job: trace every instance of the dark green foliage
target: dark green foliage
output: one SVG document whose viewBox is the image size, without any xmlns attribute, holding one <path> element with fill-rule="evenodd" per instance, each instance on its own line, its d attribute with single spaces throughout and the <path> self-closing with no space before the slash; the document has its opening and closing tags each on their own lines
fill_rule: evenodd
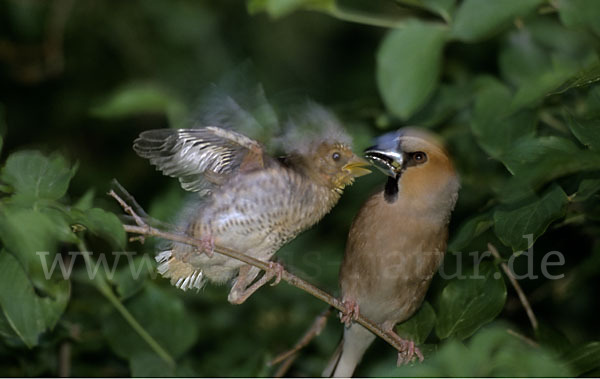
<svg viewBox="0 0 600 379">
<path fill-rule="evenodd" d="M 230 89 L 244 88 L 249 57 L 271 103 L 288 103 L 305 99 L 304 92 L 335 109 L 353 135 L 357 152 L 368 146 L 373 136 L 410 124 L 434 129 L 447 143 L 461 177 L 462 191 L 451 224 L 449 253 L 419 312 L 395 329 L 402 336 L 416 340 L 427 361 L 396 369 L 394 351 L 380 340 L 372 346 L 358 369 L 357 376 L 597 376 L 600 369 L 597 284 L 600 273 L 600 2 L 596 0 L 272 0 L 87 2 L 0 0 L 0 310 L 0 372 L 8 376 L 56 376 L 68 370 L 77 376 L 271 376 L 276 371 L 264 363 L 295 343 L 326 305 L 288 284 L 261 289 L 240 307 L 226 303 L 227 288 L 210 286 L 197 293 L 183 293 L 156 275 L 153 255 L 160 241 L 128 242 L 120 217 L 122 210 L 106 195 L 112 178 L 118 179 L 155 219 L 172 224 L 185 197 L 176 180 L 163 177 L 131 150 L 132 141 L 143 129 L 192 126 L 199 106 L 218 94 L 210 85 L 228 77 Z M 361 204 L 385 179 L 377 173 L 358 180 L 324 221 L 283 248 L 277 256 L 290 271 L 333 293 L 348 227 Z M 332 318 L 325 331 L 303 350 L 287 374 L 294 376 L 318 376 L 339 341 L 342 326 Z M 517 275 L 540 324 L 534 331 L 498 260 L 490 256 L 490 243 Z M 254 116 L 270 126 L 276 114 L 267 106 Z M 252 134 L 255 124 L 249 121 L 243 132 Z M 255 130 L 264 139 L 273 129 Z M 263 102 L 260 90 L 250 101 Z"/>
</svg>

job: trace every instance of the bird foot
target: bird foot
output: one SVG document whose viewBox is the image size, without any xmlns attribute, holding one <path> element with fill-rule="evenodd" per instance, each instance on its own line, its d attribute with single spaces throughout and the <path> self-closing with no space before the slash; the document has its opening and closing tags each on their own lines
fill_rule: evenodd
<svg viewBox="0 0 600 379">
<path fill-rule="evenodd" d="M 275 278 L 274 282 L 270 285 L 274 286 L 281 281 L 283 273 L 285 272 L 283 265 L 272 261 L 268 263 L 268 267 L 260 278 L 250 285 L 247 284 L 253 281 L 256 275 L 257 274 L 250 274 L 251 266 L 245 266 L 241 268 L 237 279 L 228 297 L 228 301 L 233 304 L 241 304 L 257 290 L 270 281 Z"/>
<path fill-rule="evenodd" d="M 398 351 L 397 366 L 401 366 L 410 362 L 417 358 L 420 360 L 418 361 L 423 363 L 424 357 L 419 348 L 415 346 L 414 341 L 410 340 L 403 339 L 399 337 L 393 330 L 388 332 L 393 335 L 396 341 L 401 347 L 402 349 Z"/>
<path fill-rule="evenodd" d="M 215 242 L 213 237 L 212 236 L 202 237 L 201 240 L 202 244 L 201 245 L 200 253 L 204 253 L 207 257 L 212 258 L 214 254 L 215 250 Z"/>
<path fill-rule="evenodd" d="M 265 275 L 271 278 L 275 277 L 275 279 L 270 285 L 270 286 L 274 286 L 278 284 L 281 281 L 284 270 L 285 272 L 283 265 L 277 262 L 270 261 L 269 264 L 269 268 L 270 269 L 266 270 Z"/>
<path fill-rule="evenodd" d="M 357 320 L 359 316 L 359 305 L 353 300 L 343 300 L 343 306 L 345 310 L 340 312 L 339 315 L 341 322 L 347 327 L 349 327 L 353 321 Z"/>
</svg>

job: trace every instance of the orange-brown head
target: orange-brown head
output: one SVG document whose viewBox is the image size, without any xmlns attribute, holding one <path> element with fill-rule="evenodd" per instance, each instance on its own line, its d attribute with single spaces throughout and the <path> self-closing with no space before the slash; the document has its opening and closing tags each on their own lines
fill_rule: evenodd
<svg viewBox="0 0 600 379">
<path fill-rule="evenodd" d="M 389 177 L 386 185 L 385 194 L 387 202 L 394 202 L 399 196 L 409 199 L 414 202 L 417 207 L 443 207 L 451 211 L 456 201 L 459 187 L 459 180 L 453 164 L 445 148 L 435 135 L 422 129 L 408 127 L 378 137 L 375 145 L 365 150 L 365 156 Z"/>
</svg>

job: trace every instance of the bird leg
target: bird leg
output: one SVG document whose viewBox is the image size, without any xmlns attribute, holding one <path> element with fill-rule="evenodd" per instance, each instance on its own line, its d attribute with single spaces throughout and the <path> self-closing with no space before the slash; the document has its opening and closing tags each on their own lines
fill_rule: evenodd
<svg viewBox="0 0 600 379">
<path fill-rule="evenodd" d="M 415 346 L 414 341 L 401 338 L 394 330 L 394 325 L 386 325 L 384 322 L 383 329 L 391 336 L 392 336 L 399 345 L 402 346 L 402 350 L 398 350 L 397 366 L 401 366 L 410 362 L 416 357 L 418 357 L 420 363 L 424 361 L 424 357 L 419 348 Z"/>
<path fill-rule="evenodd" d="M 347 300 L 343 300 L 342 306 L 346 309 L 340 312 L 339 315 L 341 322 L 345 324 L 346 327 L 349 327 L 353 321 L 357 320 L 359 316 L 359 306 L 357 302 L 351 299 Z"/>
<path fill-rule="evenodd" d="M 274 286 L 280 282 L 285 268 L 279 263 L 271 261 L 268 268 L 260 279 L 259 279 L 254 283 L 250 285 L 247 284 L 252 282 L 258 273 L 256 270 L 252 270 L 254 267 L 247 265 L 243 266 L 240 269 L 237 280 L 232 288 L 228 297 L 228 301 L 233 304 L 241 304 L 256 291 L 272 279 L 275 278 L 274 282 L 270 285 Z"/>
<path fill-rule="evenodd" d="M 212 258 L 214 254 L 215 250 L 215 243 L 214 238 L 210 235 L 201 238 L 202 245 L 200 250 L 199 248 L 199 253 L 205 253 L 207 257 Z"/>
</svg>

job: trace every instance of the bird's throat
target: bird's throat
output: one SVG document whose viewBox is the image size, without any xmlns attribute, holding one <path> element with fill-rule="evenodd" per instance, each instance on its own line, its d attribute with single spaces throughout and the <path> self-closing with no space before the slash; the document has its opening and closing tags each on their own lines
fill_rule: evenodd
<svg viewBox="0 0 600 379">
<path fill-rule="evenodd" d="M 384 198 L 387 203 L 393 203 L 397 200 L 399 191 L 398 184 L 400 177 L 401 174 L 399 174 L 395 177 L 388 177 L 388 179 L 385 186 L 384 193 Z"/>
</svg>

